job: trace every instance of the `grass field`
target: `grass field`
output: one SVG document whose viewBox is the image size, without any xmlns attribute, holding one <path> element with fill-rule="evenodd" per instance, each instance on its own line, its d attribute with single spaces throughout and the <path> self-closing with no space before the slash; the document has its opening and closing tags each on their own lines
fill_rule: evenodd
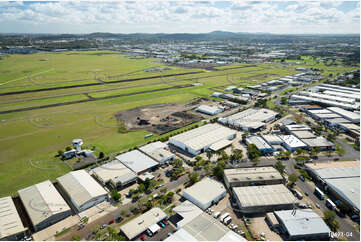
<svg viewBox="0 0 361 242">
<path fill-rule="evenodd" d="M 231 85 L 237 85 L 242 86 L 253 85 L 294 73 L 295 66 L 283 65 L 258 64 L 254 66 L 239 64 L 226 67 L 219 67 L 220 71 L 207 72 L 183 76 L 160 78 L 93 86 L 28 93 L 6 96 L 0 96 L 0 111 L 78 100 L 84 100 L 91 97 L 98 98 L 144 91 L 155 91 L 153 92 L 56 107 L 11 113 L 0 115 L 0 197 L 11 194 L 16 194 L 17 190 L 47 179 L 53 180 L 71 170 L 68 166 L 59 159 L 54 157 L 58 150 L 70 145 L 73 138 L 82 138 L 87 146 L 95 146 L 98 151 L 102 151 L 109 155 L 115 154 L 149 141 L 144 138 L 149 132 L 142 130 L 133 131 L 126 133 L 118 133 L 114 114 L 129 109 L 147 105 L 172 102 L 185 103 L 197 97 L 209 98 L 211 93 L 215 90 L 223 91 L 224 87 Z M 153 59 L 144 59 L 138 60 L 130 59 L 116 52 L 100 52 L 80 52 L 46 53 L 27 55 L 14 55 L 0 60 L 0 92 L 25 90 L 66 85 L 75 85 L 81 83 L 96 83 L 94 71 L 97 77 L 123 75 L 120 79 L 126 77 L 158 75 L 160 73 L 146 73 L 142 70 L 152 67 L 162 66 Z M 174 86 L 194 83 L 199 81 L 204 85 L 160 91 L 153 90 Z M 188 73 L 196 70 L 172 67 L 169 73 Z M 325 75 L 330 71 L 345 71 L 348 67 L 324 67 Z M 243 68 L 226 70 L 231 67 L 241 67 Z M 156 134 L 152 139 L 159 138 Z"/>
</svg>

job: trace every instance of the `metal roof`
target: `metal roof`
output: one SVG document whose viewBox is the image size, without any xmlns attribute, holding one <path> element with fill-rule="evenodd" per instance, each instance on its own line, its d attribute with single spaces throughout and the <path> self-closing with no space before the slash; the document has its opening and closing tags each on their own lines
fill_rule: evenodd
<svg viewBox="0 0 361 242">
<path fill-rule="evenodd" d="M 231 140 L 223 139 L 225 140 L 221 140 L 211 145 L 209 148 L 214 151 L 217 151 L 226 147 L 231 144 L 232 144 L 233 141 Z"/>
<path fill-rule="evenodd" d="M 319 84 L 319 86 L 329 87 L 332 88 L 340 90 L 346 90 L 358 93 L 360 93 L 360 89 L 358 88 L 353 88 L 336 85 L 328 84 Z"/>
<path fill-rule="evenodd" d="M 254 122 L 258 122 L 256 123 L 263 122 L 263 124 L 267 120 L 277 115 L 278 113 L 271 110 L 262 108 L 260 109 L 251 108 L 246 110 L 245 110 L 229 116 L 225 118 L 227 123 L 233 125 L 236 123 L 247 123 L 251 124 Z"/>
<path fill-rule="evenodd" d="M 271 167 L 254 167 L 250 168 L 242 168 L 228 169 L 224 169 L 224 175 L 228 181 L 230 183 L 234 182 L 247 181 L 253 181 L 274 180 L 282 180 L 283 178 L 281 175 L 275 168 Z"/>
<path fill-rule="evenodd" d="M 302 91 L 301 90 L 300 95 L 303 95 L 317 98 L 324 99 L 328 100 L 341 102 L 346 103 L 353 104 L 355 103 L 355 99 L 342 97 L 330 95 L 324 94 L 317 92 L 318 93 L 312 92 L 308 92 Z"/>
<path fill-rule="evenodd" d="M 207 177 L 196 183 L 190 187 L 183 190 L 183 194 L 187 194 L 202 204 L 206 204 L 218 197 L 222 194 L 226 192 L 226 190 L 222 183 L 219 182 L 210 178 Z"/>
<path fill-rule="evenodd" d="M 293 148 L 302 148 L 308 146 L 299 139 L 293 135 L 283 135 L 285 136 L 280 136 L 281 139 L 289 146 Z"/>
<path fill-rule="evenodd" d="M 92 171 L 96 177 L 97 177 L 104 183 L 111 181 L 118 183 L 118 182 L 125 183 L 128 181 L 135 179 L 137 177 L 135 173 L 127 167 L 124 165 L 118 160 L 114 160 L 110 162 L 102 165 L 93 169 Z"/>
<path fill-rule="evenodd" d="M 51 182 L 49 180 L 42 182 L 20 190 L 18 192 L 21 200 L 34 226 L 42 222 L 52 216 L 66 211 L 70 211 L 70 208 Z"/>
<path fill-rule="evenodd" d="M 356 94 L 348 93 L 339 92 L 337 91 L 325 90 L 323 93 L 330 95 L 332 95 L 342 97 L 347 97 L 352 98 L 358 100 L 360 100 L 360 94 L 354 93 Z"/>
<path fill-rule="evenodd" d="M 222 109 L 216 106 L 201 105 L 195 110 L 197 111 L 209 114 L 215 114 L 219 113 L 223 111 Z"/>
<path fill-rule="evenodd" d="M 171 143 L 173 140 L 182 143 L 196 151 L 213 144 L 221 140 L 227 139 L 229 137 L 236 134 L 236 131 L 223 126 L 219 124 L 215 123 L 216 124 L 208 124 L 191 130 L 172 137 L 169 139 Z"/>
<path fill-rule="evenodd" d="M 155 207 L 143 214 L 133 219 L 120 227 L 120 230 L 127 236 L 129 240 L 131 240 L 154 224 L 155 224 L 164 219 L 167 218 L 167 214 L 162 210 L 158 207 Z"/>
<path fill-rule="evenodd" d="M 247 144 L 254 144 L 257 148 L 257 149 L 261 150 L 266 149 L 272 149 L 272 148 L 264 139 L 259 136 L 251 136 L 247 138 L 246 139 Z"/>
<path fill-rule="evenodd" d="M 317 137 L 311 132 L 307 131 L 292 131 L 292 134 L 296 136 L 297 138 L 302 139 L 308 139 Z"/>
<path fill-rule="evenodd" d="M 79 207 L 81 206 L 90 200 L 97 197 L 106 195 L 107 191 L 98 183 L 84 170 L 79 170 L 77 171 L 73 171 L 61 177 L 57 178 L 57 180 L 71 198 L 74 203 Z"/>
<path fill-rule="evenodd" d="M 168 146 L 166 144 L 159 141 L 155 142 L 153 142 L 143 146 L 138 149 L 142 151 L 145 153 L 151 152 L 158 149 L 166 149 Z"/>
<path fill-rule="evenodd" d="M 240 203 L 241 207 L 249 207 L 266 206 L 275 205 L 288 204 L 292 204 L 295 202 L 295 198 L 293 194 L 282 184 L 276 184 L 278 185 L 255 186 L 237 187 L 233 187 L 233 190 L 237 197 Z"/>
<path fill-rule="evenodd" d="M 145 170 L 149 169 L 159 164 L 158 162 L 148 156 L 137 150 L 132 150 L 134 151 L 127 152 L 123 154 L 116 156 L 115 158 L 121 162 L 130 169 L 135 172 L 138 173 Z"/>
<path fill-rule="evenodd" d="M 312 129 L 309 126 L 301 124 L 291 124 L 289 125 L 285 125 L 286 129 L 290 131 L 308 131 Z"/>
<path fill-rule="evenodd" d="M 291 236 L 295 236 L 323 234 L 328 234 L 331 232 L 329 228 L 320 216 L 310 209 L 297 209 L 294 214 L 294 210 L 287 210 L 275 211 L 274 213 L 279 220 L 281 220 L 289 235 Z"/>
<path fill-rule="evenodd" d="M 26 230 L 23 225 L 14 203 L 11 197 L 9 196 L 7 197 L 0 198 L 0 239 L 13 235 L 20 233 Z"/>
<path fill-rule="evenodd" d="M 262 135 L 262 137 L 264 140 L 270 144 L 275 143 L 281 143 L 283 142 L 282 139 L 281 139 L 276 135 Z"/>
<path fill-rule="evenodd" d="M 358 120 L 358 123 L 360 120 L 360 114 L 358 113 L 348 111 L 338 107 L 328 107 L 327 109 L 349 120 Z"/>
<path fill-rule="evenodd" d="M 334 143 L 333 143 L 325 138 L 321 136 L 317 136 L 319 137 L 311 138 L 305 138 L 301 140 L 308 146 L 311 147 L 329 147 L 334 146 Z"/>
<path fill-rule="evenodd" d="M 359 108 L 359 105 L 358 105 L 343 103 L 336 101 L 332 101 L 319 98 L 306 96 L 296 95 L 292 95 L 291 98 L 292 99 L 307 101 L 324 104 L 325 105 L 340 107 L 345 109 L 354 110 Z"/>
<path fill-rule="evenodd" d="M 326 181 L 327 185 L 337 191 L 337 193 L 359 210 L 360 208 L 360 177 L 351 177 L 349 178 L 340 178 L 334 179 L 336 178 L 328 179 L 323 179 Z"/>
<path fill-rule="evenodd" d="M 181 229 L 177 231 L 170 236 L 165 239 L 164 241 L 196 241 L 198 240 L 194 237 L 192 235 L 182 228 Z"/>
<path fill-rule="evenodd" d="M 183 219 L 177 223 L 177 227 L 182 227 L 186 224 L 191 221 L 202 213 L 204 212 L 197 206 L 191 202 L 187 200 L 186 200 L 179 205 L 173 208 L 173 212 L 175 212 L 180 215 Z"/>
</svg>

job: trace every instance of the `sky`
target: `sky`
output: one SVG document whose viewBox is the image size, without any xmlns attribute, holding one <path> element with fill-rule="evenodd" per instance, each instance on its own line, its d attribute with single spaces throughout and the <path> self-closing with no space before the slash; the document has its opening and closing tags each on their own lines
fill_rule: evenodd
<svg viewBox="0 0 361 242">
<path fill-rule="evenodd" d="M 5 2 L 0 0 L 0 33 L 84 33 L 101 32 L 124 33 L 204 33 L 218 30 L 236 32 L 257 32 L 285 34 L 360 34 L 360 1 L 281 1 L 246 1 L 242 0 L 224 1 L 182 1 L 172 0 L 146 1 L 142 0 L 132 1 L 45 1 Z"/>
</svg>

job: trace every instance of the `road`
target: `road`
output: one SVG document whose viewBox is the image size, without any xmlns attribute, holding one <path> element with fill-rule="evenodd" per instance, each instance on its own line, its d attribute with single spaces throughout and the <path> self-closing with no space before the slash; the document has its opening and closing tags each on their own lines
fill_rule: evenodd
<svg viewBox="0 0 361 242">
<path fill-rule="evenodd" d="M 356 230 L 352 224 L 352 222 L 347 218 L 342 218 L 338 216 L 336 218 L 339 223 L 340 227 L 339 226 L 339 231 L 344 233 L 344 235 L 347 233 L 352 232 L 352 236 L 347 238 L 349 240 L 355 241 L 359 241 L 360 239 L 360 232 Z M 302 191 L 308 193 L 309 197 L 312 201 L 315 204 L 319 204 L 320 206 L 321 211 L 327 211 L 328 209 L 325 204 L 325 200 L 320 200 L 313 194 L 314 190 L 314 187 L 307 182 L 303 182 L 299 180 L 295 183 Z M 293 159 L 291 159 L 284 162 L 284 163 L 289 174 L 293 173 L 297 173 L 293 165 L 297 162 Z"/>
</svg>

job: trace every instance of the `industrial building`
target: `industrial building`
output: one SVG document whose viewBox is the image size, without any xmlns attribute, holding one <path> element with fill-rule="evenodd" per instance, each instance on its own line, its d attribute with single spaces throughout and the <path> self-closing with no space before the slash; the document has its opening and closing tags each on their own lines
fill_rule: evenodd
<svg viewBox="0 0 361 242">
<path fill-rule="evenodd" d="M 281 140 L 277 135 L 273 135 L 269 134 L 271 135 L 262 135 L 262 137 L 268 144 L 273 145 L 281 145 L 283 142 L 282 138 Z"/>
<path fill-rule="evenodd" d="M 262 137 L 258 136 L 251 136 L 247 138 L 246 139 L 245 141 L 247 145 L 254 144 L 257 148 L 263 155 L 266 154 L 273 154 L 274 150 L 273 147 L 268 144 Z"/>
<path fill-rule="evenodd" d="M 25 228 L 22 222 L 14 202 L 10 196 L 6 197 L 0 198 L 0 240 L 10 240 L 8 241 L 15 240 L 21 240 L 24 236 L 24 232 L 28 229 L 26 228 Z"/>
<path fill-rule="evenodd" d="M 328 107 L 327 109 L 335 113 L 352 122 L 353 123 L 360 123 L 360 114 L 358 113 L 348 111 L 341 108 L 335 107 Z"/>
<path fill-rule="evenodd" d="M 278 113 L 268 109 L 263 109 L 265 108 L 257 109 L 251 108 L 235 114 L 234 114 L 224 118 L 219 118 L 218 121 L 219 122 L 225 125 L 227 125 L 244 130 L 252 131 L 256 131 L 264 127 L 265 127 L 266 123 L 267 123 L 275 119 L 278 115 Z"/>
<path fill-rule="evenodd" d="M 329 141 L 325 138 L 321 136 L 317 136 L 319 137 L 311 138 L 302 139 L 302 143 L 303 141 L 308 147 L 308 149 L 312 149 L 317 147 L 319 148 L 323 151 L 330 150 L 334 150 L 335 148 L 335 144 Z"/>
<path fill-rule="evenodd" d="M 161 164 L 167 163 L 176 158 L 176 155 L 170 152 L 169 149 L 168 145 L 165 144 L 159 141 L 155 142 L 154 142 L 141 147 L 138 149 L 155 160 Z"/>
<path fill-rule="evenodd" d="M 291 134 L 295 136 L 299 139 L 312 139 L 317 137 L 312 133 L 313 132 L 308 131 L 292 131 Z"/>
<path fill-rule="evenodd" d="M 322 218 L 311 209 L 299 209 L 295 210 L 289 210 L 275 211 L 274 214 L 279 222 L 281 229 L 286 233 L 288 240 L 294 240 L 298 241 L 303 240 L 326 240 L 329 238 L 331 231 Z"/>
<path fill-rule="evenodd" d="M 360 161 L 342 161 L 344 162 L 339 162 L 317 163 L 313 164 L 309 163 L 306 164 L 307 170 L 312 177 L 317 181 L 324 184 L 323 189 L 331 194 L 339 200 L 346 204 L 349 208 L 357 214 L 359 214 L 360 208 Z"/>
<path fill-rule="evenodd" d="M 282 184 L 278 184 L 274 185 L 256 186 L 237 187 L 233 187 L 233 191 L 234 197 L 237 203 L 238 207 L 242 213 L 261 213 L 285 209 L 292 209 L 295 202 L 295 198 L 293 194 Z"/>
<path fill-rule="evenodd" d="M 283 140 L 283 144 L 282 144 L 288 151 L 293 152 L 297 150 L 298 149 L 303 149 L 307 148 L 307 145 L 299 139 L 293 135 L 284 135 L 279 137 Z"/>
<path fill-rule="evenodd" d="M 20 198 L 30 219 L 35 231 L 39 231 L 62 220 L 71 215 L 71 209 L 60 194 L 49 180 L 42 182 L 20 190 L 18 192 Z"/>
<path fill-rule="evenodd" d="M 168 237 L 165 241 L 246 241 L 246 239 L 232 231 L 226 226 L 212 216 L 208 214 L 203 212 L 195 216 L 192 210 L 189 214 L 183 213 L 187 222 L 173 234 Z M 188 214 L 190 216 L 188 219 Z M 185 206 L 182 207 L 186 208 Z"/>
<path fill-rule="evenodd" d="M 295 95 L 292 95 L 290 100 L 289 101 L 290 104 L 294 103 L 297 104 L 304 104 L 313 103 L 329 107 L 329 106 L 338 107 L 348 110 L 355 110 L 359 109 L 359 105 L 354 104 L 344 103 L 337 101 L 333 101 L 320 98 L 293 94 Z"/>
<path fill-rule="evenodd" d="M 355 104 L 355 99 L 343 97 L 336 96 L 313 92 L 308 92 L 302 91 L 298 94 L 302 96 L 307 96 L 315 98 L 319 98 L 322 99 L 327 100 L 344 103 L 351 104 Z"/>
<path fill-rule="evenodd" d="M 156 168 L 159 164 L 158 162 L 146 155 L 138 150 L 132 150 L 134 151 L 127 152 L 123 154 L 114 157 L 127 167 L 137 174 L 141 174 L 142 173 L 150 170 Z"/>
<path fill-rule="evenodd" d="M 280 184 L 284 183 L 284 179 L 281 175 L 275 168 L 271 167 L 254 167 L 250 168 L 242 168 L 228 169 L 224 169 L 224 181 L 228 189 L 232 187 L 252 186 L 259 185 L 267 185 Z"/>
<path fill-rule="evenodd" d="M 226 190 L 222 183 L 219 182 L 210 178 L 207 177 L 196 183 L 190 187 L 183 190 L 182 196 L 186 199 L 190 201 L 199 207 L 203 210 L 207 209 L 207 208 L 216 203 L 223 198 L 226 194 Z"/>
<path fill-rule="evenodd" d="M 125 166 L 118 160 L 114 160 L 110 162 L 95 168 L 92 170 L 92 174 L 104 187 L 106 184 L 110 184 L 113 188 L 120 188 L 132 183 L 136 181 L 137 179 L 137 175 L 131 170 Z"/>
<path fill-rule="evenodd" d="M 215 115 L 224 111 L 224 109 L 217 106 L 200 105 L 196 110 L 196 111 L 209 115 Z"/>
<path fill-rule="evenodd" d="M 135 218 L 121 226 L 120 227 L 120 231 L 124 233 L 124 234 L 129 240 L 133 240 L 133 239 L 141 234 L 150 227 L 156 224 L 162 220 L 168 218 L 168 215 L 162 210 L 159 207 L 155 207 L 150 210 Z"/>
<path fill-rule="evenodd" d="M 284 125 L 284 128 L 286 132 L 291 133 L 295 131 L 309 131 L 313 130 L 308 126 L 303 124 L 292 124 L 288 125 Z"/>
<path fill-rule="evenodd" d="M 352 94 L 354 93 L 347 93 L 335 91 L 327 90 L 323 92 L 324 94 L 336 96 L 350 98 L 357 100 L 355 101 L 360 101 L 360 94 L 358 93 Z"/>
<path fill-rule="evenodd" d="M 197 155 L 206 151 L 213 145 L 219 142 L 224 143 L 225 140 L 233 140 L 236 136 L 237 132 L 233 130 L 223 126 L 219 124 L 208 124 L 188 131 L 169 138 L 169 144 L 173 145 L 193 155 Z"/>
<path fill-rule="evenodd" d="M 72 203 L 75 208 L 77 212 L 81 212 L 102 202 L 108 199 L 108 194 L 106 190 L 98 183 L 84 170 L 79 170 L 70 172 L 65 175 L 58 178 L 57 179 L 58 184 L 68 197 Z"/>
</svg>

